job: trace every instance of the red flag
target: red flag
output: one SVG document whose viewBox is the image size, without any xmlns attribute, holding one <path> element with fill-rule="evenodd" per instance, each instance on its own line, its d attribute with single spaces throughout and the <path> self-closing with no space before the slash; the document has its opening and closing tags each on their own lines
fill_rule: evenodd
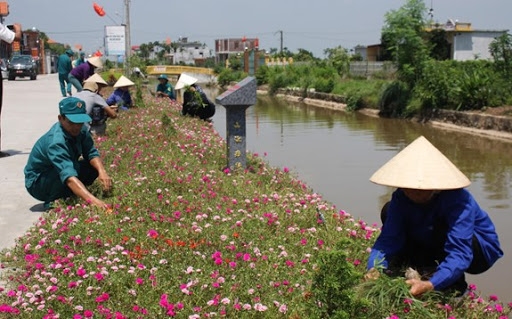
<svg viewBox="0 0 512 319">
<path fill-rule="evenodd" d="M 98 49 L 93 55 L 97 57 L 99 57 L 103 56 L 103 55 Z"/>
<path fill-rule="evenodd" d="M 99 16 L 103 17 L 105 15 L 105 11 L 104 10 L 102 6 L 101 8 L 101 6 L 94 2 L 93 5 L 93 7 L 95 11 Z"/>
</svg>

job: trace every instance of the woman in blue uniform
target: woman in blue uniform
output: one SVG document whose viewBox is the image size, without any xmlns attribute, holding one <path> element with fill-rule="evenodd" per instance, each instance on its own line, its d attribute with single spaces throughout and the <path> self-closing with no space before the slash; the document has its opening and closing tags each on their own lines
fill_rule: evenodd
<svg viewBox="0 0 512 319">
<path fill-rule="evenodd" d="M 367 278 L 375 274 L 375 269 L 387 269 L 400 273 L 408 267 L 416 269 L 423 278 L 407 280 L 412 295 L 417 296 L 431 290 L 457 292 L 462 295 L 467 289 L 464 273 L 479 274 L 488 270 L 503 254 L 494 225 L 489 216 L 478 204 L 474 198 L 465 188 L 470 185 L 469 179 L 461 172 L 436 148 L 423 136 L 417 139 L 374 173 L 370 180 L 377 184 L 396 187 L 390 202 L 385 205 L 381 212 L 382 230 L 373 247 L 369 257 Z"/>
</svg>

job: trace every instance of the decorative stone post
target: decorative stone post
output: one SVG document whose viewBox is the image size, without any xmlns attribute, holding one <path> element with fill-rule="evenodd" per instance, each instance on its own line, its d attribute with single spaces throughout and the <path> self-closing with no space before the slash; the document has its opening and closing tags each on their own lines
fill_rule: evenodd
<svg viewBox="0 0 512 319">
<path fill-rule="evenodd" d="M 245 112 L 248 107 L 256 103 L 256 91 L 257 87 L 255 77 L 247 77 L 216 98 L 217 103 L 225 107 L 226 111 L 226 133 L 228 161 L 228 168 L 232 170 L 246 168 L 246 117 Z"/>
</svg>

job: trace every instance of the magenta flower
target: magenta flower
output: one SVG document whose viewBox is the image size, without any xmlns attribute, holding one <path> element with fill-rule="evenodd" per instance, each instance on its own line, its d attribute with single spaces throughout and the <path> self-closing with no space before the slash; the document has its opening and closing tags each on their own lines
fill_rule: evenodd
<svg viewBox="0 0 512 319">
<path fill-rule="evenodd" d="M 109 300 L 110 297 L 108 293 L 104 293 L 102 294 L 95 299 L 96 302 L 101 303 Z"/>
<path fill-rule="evenodd" d="M 150 229 L 147 234 L 147 236 L 152 238 L 154 239 L 158 237 L 158 232 L 156 230 L 152 229 Z"/>
</svg>

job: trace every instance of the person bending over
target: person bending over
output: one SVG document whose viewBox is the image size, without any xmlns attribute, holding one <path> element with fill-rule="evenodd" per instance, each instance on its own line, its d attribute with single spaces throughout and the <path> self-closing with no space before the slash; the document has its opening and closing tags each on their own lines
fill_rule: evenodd
<svg viewBox="0 0 512 319">
<path fill-rule="evenodd" d="M 417 296 L 432 290 L 463 294 L 466 290 L 465 272 L 471 274 L 480 274 L 488 270 L 503 254 L 495 227 L 488 214 L 483 210 L 465 187 L 470 185 L 469 179 L 461 172 L 436 148 L 422 135 L 399 153 L 372 175 L 370 181 L 382 185 L 396 187 L 391 199 L 382 209 L 381 218 L 383 223 L 382 230 L 371 250 L 367 266 L 368 272 L 365 277 L 374 278 L 376 269 L 387 269 L 393 273 L 402 273 L 408 266 L 418 271 L 421 277 L 406 280 L 412 295 Z"/>
</svg>

